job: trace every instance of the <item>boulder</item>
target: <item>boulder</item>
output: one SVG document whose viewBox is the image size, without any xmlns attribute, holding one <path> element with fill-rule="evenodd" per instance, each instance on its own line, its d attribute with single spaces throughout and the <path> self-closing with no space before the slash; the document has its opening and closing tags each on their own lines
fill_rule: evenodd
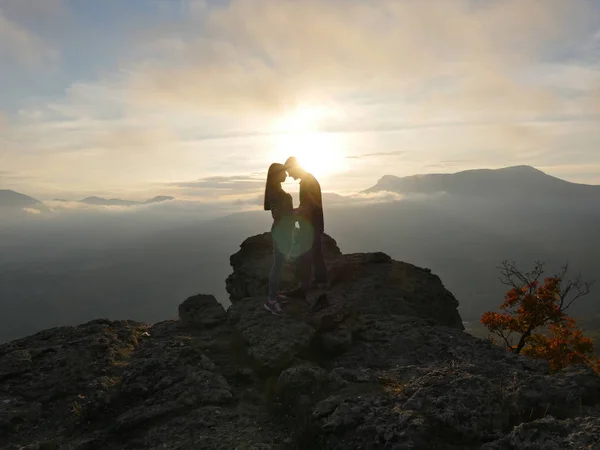
<svg viewBox="0 0 600 450">
<path fill-rule="evenodd" d="M 6 354 L 0 358 L 0 379 L 9 377 L 19 375 L 30 370 L 32 366 L 32 361 L 31 354 L 26 350 L 14 350 Z"/>
<path fill-rule="evenodd" d="M 501 439 L 482 445 L 481 450 L 536 450 L 540 449 L 549 450 L 600 450 L 600 417 L 583 417 L 566 420 L 560 420 L 553 417 L 546 417 L 541 419 L 521 424 Z"/>
<path fill-rule="evenodd" d="M 515 409 L 522 415 L 521 420 L 531 420 L 541 418 L 550 415 L 560 419 L 572 418 L 583 414 L 591 408 L 600 403 L 600 377 L 591 368 L 583 366 L 569 366 L 553 375 L 538 374 L 522 379 L 515 379 L 517 387 L 511 398 L 515 405 Z"/>
<path fill-rule="evenodd" d="M 263 373 L 278 373 L 290 365 L 297 356 L 307 353 L 316 335 L 316 330 L 308 324 L 291 316 L 277 317 L 264 310 L 262 302 L 257 299 L 250 299 L 232 305 L 228 311 L 231 323 L 247 346 L 247 353 L 257 369 Z"/>
<path fill-rule="evenodd" d="M 294 411 L 306 405 L 310 405 L 314 399 L 316 399 L 319 393 L 323 388 L 327 381 L 327 375 L 325 370 L 317 365 L 309 362 L 301 362 L 282 371 L 277 380 L 275 392 L 278 399 L 287 410 Z"/>
<path fill-rule="evenodd" d="M 270 232 L 247 238 L 241 245 L 239 251 L 230 257 L 230 263 L 234 271 L 226 280 L 226 287 L 232 303 L 250 297 L 268 295 L 268 276 L 272 264 L 273 252 L 273 246 Z M 325 233 L 323 240 L 323 247 L 324 255 L 327 260 L 342 254 L 335 240 Z M 281 277 L 281 288 L 293 288 L 296 284 L 294 264 L 290 264 L 285 267 Z"/>
<path fill-rule="evenodd" d="M 0 346 L 1 367 L 5 375 L 0 381 L 0 421 L 18 424 L 9 435 L 0 433 L 0 449 L 4 443 L 22 441 L 24 446 L 34 440 L 45 439 L 49 433 L 54 433 L 61 428 L 69 429 L 69 424 L 80 419 L 84 405 L 92 399 L 103 398 L 102 391 L 106 392 L 114 387 L 118 379 L 118 371 L 126 364 L 141 335 L 149 327 L 138 322 L 124 321 L 111 321 L 99 319 L 74 327 L 58 327 Z M 98 381 L 104 377 L 108 380 L 104 385 Z M 38 436 L 31 436 L 33 429 Z"/>
<path fill-rule="evenodd" d="M 335 354 L 342 353 L 347 350 L 352 346 L 352 333 L 347 327 L 340 327 L 333 330 L 320 333 L 321 348 L 329 354 Z"/>
<path fill-rule="evenodd" d="M 328 312 L 344 310 L 346 314 L 360 313 L 386 316 L 390 314 L 423 318 L 439 324 L 464 330 L 462 320 L 457 310 L 458 302 L 431 271 L 406 263 L 393 261 L 389 256 L 380 252 L 342 255 L 334 240 L 326 235 L 324 241 L 325 255 L 329 273 L 330 285 L 327 294 Z M 272 245 L 269 233 L 249 238 L 243 243 L 240 250 L 230 258 L 233 272 L 227 279 L 226 286 L 233 303 L 252 298 L 260 298 L 266 296 L 272 257 Z M 283 275 L 281 289 L 298 285 L 292 268 L 287 268 Z"/>
<path fill-rule="evenodd" d="M 0 394 L 0 430 L 5 429 L 10 429 L 17 427 L 21 424 L 37 420 L 41 416 L 42 410 L 42 406 L 40 403 L 29 401 L 23 398 L 13 397 L 7 397 Z"/>
<path fill-rule="evenodd" d="M 179 305 L 179 317 L 182 323 L 186 326 L 202 329 L 211 328 L 224 323 L 226 319 L 226 313 L 222 306 L 219 304 L 214 296 L 200 294 L 188 298 L 183 303 Z"/>
</svg>

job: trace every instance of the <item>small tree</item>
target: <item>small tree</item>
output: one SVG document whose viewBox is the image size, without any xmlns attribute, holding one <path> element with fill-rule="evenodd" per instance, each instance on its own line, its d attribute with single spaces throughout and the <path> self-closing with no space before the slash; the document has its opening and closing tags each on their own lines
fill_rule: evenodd
<svg viewBox="0 0 600 450">
<path fill-rule="evenodd" d="M 527 273 L 519 270 L 514 263 L 503 261 L 500 270 L 502 283 L 510 287 L 500 308 L 503 312 L 485 312 L 480 321 L 490 330 L 492 340 L 496 342 L 494 336 L 500 337 L 502 345 L 506 346 L 507 350 L 549 360 L 552 370 L 558 370 L 570 364 L 588 364 L 600 369 L 600 363 L 594 358 L 593 341 L 582 334 L 575 321 L 564 312 L 576 301 L 590 292 L 591 283 L 582 281 L 580 275 L 573 279 L 567 279 L 568 264 L 565 264 L 559 273 L 541 280 L 544 273 L 544 263 L 537 261 L 532 272 Z M 547 329 L 547 334 L 542 333 Z"/>
<path fill-rule="evenodd" d="M 550 367 L 553 371 L 558 371 L 569 365 L 577 364 L 588 365 L 600 373 L 600 358 L 594 357 L 594 347 L 592 339 L 583 335 L 583 331 L 578 328 L 574 319 L 567 316 L 563 322 L 553 323 L 549 326 L 550 336 L 537 333 L 533 334 L 528 344 L 523 350 L 523 354 L 537 358 L 545 359 L 549 361 Z"/>
</svg>

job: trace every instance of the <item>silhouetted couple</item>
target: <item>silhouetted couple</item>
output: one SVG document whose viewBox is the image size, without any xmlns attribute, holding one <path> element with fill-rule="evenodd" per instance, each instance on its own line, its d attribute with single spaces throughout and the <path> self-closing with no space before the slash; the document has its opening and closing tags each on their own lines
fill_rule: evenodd
<svg viewBox="0 0 600 450">
<path fill-rule="evenodd" d="M 272 211 L 273 223 L 271 230 L 273 242 L 273 262 L 269 282 L 269 298 L 264 307 L 275 315 L 282 315 L 283 311 L 280 304 L 288 302 L 294 298 L 306 300 L 308 292 L 311 288 L 325 286 L 327 282 L 327 270 L 324 259 L 322 246 L 324 229 L 324 219 L 321 188 L 316 178 L 301 167 L 295 157 L 289 157 L 285 164 L 274 163 L 269 168 L 266 184 L 264 202 L 264 209 Z M 299 285 L 295 290 L 278 293 L 281 272 L 287 260 L 292 258 L 296 260 Z M 294 209 L 292 196 L 283 189 L 282 184 L 289 175 L 296 180 L 300 179 L 299 207 Z M 314 278 L 312 278 L 314 267 Z"/>
</svg>

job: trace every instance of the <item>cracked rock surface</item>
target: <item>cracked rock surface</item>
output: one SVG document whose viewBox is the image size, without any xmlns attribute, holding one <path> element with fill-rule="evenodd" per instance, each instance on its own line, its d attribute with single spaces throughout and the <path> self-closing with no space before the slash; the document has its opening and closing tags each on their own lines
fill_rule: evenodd
<svg viewBox="0 0 600 450">
<path fill-rule="evenodd" d="M 180 320 L 160 322 L 152 326 L 132 321 L 97 320 L 77 326 L 50 329 L 0 346 L 0 449 L 68 449 L 72 450 L 305 449 L 483 449 L 487 450 L 550 449 L 600 449 L 600 377 L 586 367 L 573 366 L 551 376 L 546 363 L 517 356 L 464 332 L 456 300 L 431 271 L 394 260 L 382 253 L 342 254 L 332 237 L 325 236 L 325 253 L 331 280 L 325 307 L 315 312 L 310 308 L 320 293 L 312 293 L 307 304 L 298 300 L 284 306 L 286 316 L 276 317 L 263 310 L 272 251 L 269 233 L 248 238 L 231 258 L 233 271 L 226 283 L 233 304 L 226 312 L 211 295 L 195 295 L 179 306 Z M 293 267 L 287 267 L 283 284 L 293 285 Z"/>
</svg>

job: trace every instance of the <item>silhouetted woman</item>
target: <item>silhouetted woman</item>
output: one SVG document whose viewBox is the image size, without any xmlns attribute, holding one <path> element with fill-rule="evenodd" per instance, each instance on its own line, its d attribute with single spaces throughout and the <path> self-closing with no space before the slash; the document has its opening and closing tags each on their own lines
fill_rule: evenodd
<svg viewBox="0 0 600 450">
<path fill-rule="evenodd" d="M 271 212 L 273 219 L 273 224 L 271 228 L 271 232 L 273 241 L 273 263 L 270 274 L 269 283 L 269 297 L 268 302 L 264 304 L 265 309 L 276 315 L 280 315 L 284 313 L 279 303 L 286 303 L 287 299 L 278 296 L 280 275 L 292 245 L 293 230 L 295 225 L 295 220 L 293 212 L 293 201 L 292 197 L 289 193 L 285 192 L 281 185 L 285 180 L 287 176 L 285 168 L 282 164 L 274 163 L 269 168 L 266 183 L 264 201 L 264 209 Z"/>
</svg>

